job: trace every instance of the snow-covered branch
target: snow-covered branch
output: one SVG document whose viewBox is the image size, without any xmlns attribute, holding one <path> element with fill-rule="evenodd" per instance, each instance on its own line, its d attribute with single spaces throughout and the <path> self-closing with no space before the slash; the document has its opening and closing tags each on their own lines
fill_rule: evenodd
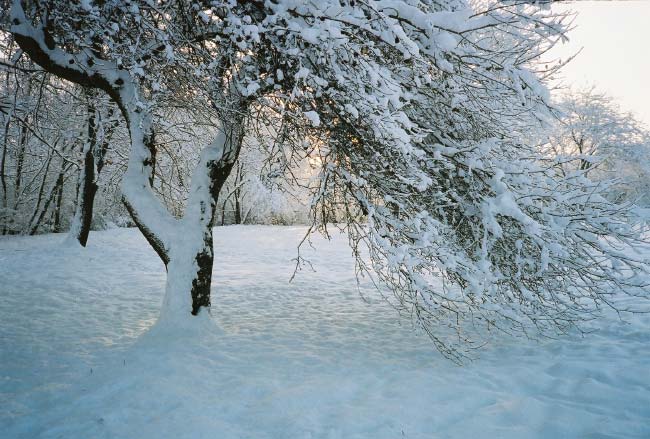
<svg viewBox="0 0 650 439">
<path fill-rule="evenodd" d="M 176 222 L 152 192 L 149 179 L 152 174 L 155 156 L 149 110 L 140 98 L 137 85 L 129 73 L 119 68 L 116 62 L 97 58 L 88 49 L 72 55 L 48 43 L 44 26 L 35 27 L 27 20 L 20 0 L 14 0 L 11 12 L 11 31 L 23 51 L 45 70 L 62 78 L 86 87 L 100 89 L 106 92 L 116 102 L 128 124 L 132 144 L 127 171 L 122 184 L 125 204 L 136 222 L 163 260 L 168 260 L 167 253 Z"/>
</svg>

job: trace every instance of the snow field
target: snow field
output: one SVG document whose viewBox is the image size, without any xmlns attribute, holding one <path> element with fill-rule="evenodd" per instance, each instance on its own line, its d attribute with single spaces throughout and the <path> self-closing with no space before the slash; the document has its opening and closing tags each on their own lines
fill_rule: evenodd
<svg viewBox="0 0 650 439">
<path fill-rule="evenodd" d="M 540 343 L 517 339 L 496 340 L 481 351 L 479 360 L 458 367 L 437 354 L 429 340 L 396 315 L 368 284 L 356 285 L 353 262 L 344 236 L 334 235 L 332 241 L 315 238 L 316 251 L 302 249 L 317 271 L 303 270 L 289 283 L 297 244 L 305 231 L 300 227 L 234 226 L 216 228 L 212 318 L 197 318 L 193 329 L 182 333 L 154 325 L 164 292 L 165 275 L 163 265 L 135 228 L 92 233 L 88 249 L 61 246 L 62 235 L 0 238 L 0 436 L 8 438 L 557 438 L 650 438 L 650 315 L 629 316 L 625 323 L 608 314 L 587 338 L 572 337 Z"/>
</svg>

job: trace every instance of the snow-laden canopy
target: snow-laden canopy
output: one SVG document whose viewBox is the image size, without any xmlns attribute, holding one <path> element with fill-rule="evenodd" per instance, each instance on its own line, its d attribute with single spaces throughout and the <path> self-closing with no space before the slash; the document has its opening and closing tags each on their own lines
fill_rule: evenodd
<svg viewBox="0 0 650 439">
<path fill-rule="evenodd" d="M 540 58 L 562 34 L 564 18 L 528 2 L 434 0 L 300 1 L 296 0 L 181 2 L 124 1 L 31 3 L 14 0 L 10 30 L 24 51 L 47 71 L 84 86 L 102 89 L 118 102 L 131 131 L 133 149 L 123 193 L 131 214 L 166 264 L 196 255 L 199 280 L 207 258 L 212 266 L 211 218 L 224 175 L 229 174 L 245 135 L 267 136 L 269 146 L 299 156 L 317 156 L 321 168 L 313 186 L 314 226 L 322 226 L 330 219 L 344 220 L 361 269 L 368 269 L 393 290 L 395 307 L 411 316 L 430 334 L 440 351 L 458 359 L 458 343 L 472 342 L 472 332 L 478 327 L 518 333 L 565 331 L 603 306 L 614 289 L 637 295 L 646 282 L 646 262 L 619 251 L 639 238 L 625 207 L 613 205 L 600 195 L 604 185 L 591 183 L 584 175 L 563 175 L 554 161 L 539 154 L 530 134 L 548 116 L 548 97 L 542 81 L 558 67 L 542 63 Z M 179 227 L 149 192 L 147 180 L 155 159 L 155 139 L 150 120 L 154 108 L 172 104 L 176 99 L 214 110 L 220 117 L 222 134 L 205 149 L 195 174 L 192 193 L 182 225 L 199 231 L 193 248 L 178 242 Z M 459 336 L 455 341 L 439 337 L 438 324 L 452 326 Z M 210 301 L 198 303 L 192 282 L 193 312 Z"/>
</svg>

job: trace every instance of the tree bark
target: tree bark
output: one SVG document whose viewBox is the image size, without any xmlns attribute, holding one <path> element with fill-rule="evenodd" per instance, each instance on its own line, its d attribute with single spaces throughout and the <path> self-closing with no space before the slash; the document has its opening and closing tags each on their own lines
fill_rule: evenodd
<svg viewBox="0 0 650 439">
<path fill-rule="evenodd" d="M 77 240 L 81 246 L 86 247 L 92 223 L 95 197 L 98 189 L 97 180 L 104 164 L 104 159 L 113 130 L 118 127 L 114 121 L 107 127 L 100 127 L 101 121 L 96 108 L 92 100 L 96 98 L 96 94 L 89 90 L 87 94 L 88 99 L 87 142 L 84 148 L 84 156 L 83 167 L 80 173 L 77 186 L 77 200 L 75 212 L 69 232 L 71 238 Z M 100 136 L 99 132 L 101 129 L 105 130 Z M 113 114 L 109 111 L 109 117 Z"/>
<path fill-rule="evenodd" d="M 8 201 L 7 184 L 6 180 L 5 167 L 8 144 L 8 137 L 11 120 L 16 109 L 16 103 L 18 90 L 18 86 L 15 89 L 12 107 L 6 114 L 6 119 L 4 128 L 3 145 L 2 154 L 0 158 L 0 180 L 3 190 L 2 194 L 3 196 L 2 205 L 3 211 L 2 216 L 7 215 Z M 9 70 L 7 70 L 5 78 L 5 90 L 9 90 L 10 78 Z M 7 225 L 4 220 L 1 233 L 4 236 L 7 232 Z M 12 53 L 13 45 L 11 42 L 9 48 L 9 53 Z"/>
<path fill-rule="evenodd" d="M 22 174 L 22 170 L 24 162 L 27 140 L 27 131 L 28 115 L 25 118 L 25 124 L 22 126 L 21 131 L 19 143 L 20 146 L 18 152 L 17 159 L 15 181 L 15 185 L 14 183 L 16 198 L 20 191 L 21 186 Z"/>
<path fill-rule="evenodd" d="M 235 224 L 239 225 L 240 224 L 242 223 L 241 206 L 238 192 L 235 196 Z"/>
<path fill-rule="evenodd" d="M 54 210 L 53 229 L 54 232 L 57 233 L 61 232 L 61 213 L 63 202 L 63 190 L 64 184 L 63 180 L 64 174 L 63 165 L 61 170 L 57 181 L 58 187 L 58 192 L 56 196 L 56 202 Z"/>
<path fill-rule="evenodd" d="M 6 211 L 8 207 L 8 197 L 6 180 L 5 169 L 6 156 L 7 152 L 8 144 L 8 135 L 10 122 L 11 118 L 8 114 L 5 125 L 4 132 L 3 147 L 2 154 L 0 158 L 0 180 L 2 187 L 2 196 L 3 194 L 2 205 L 3 211 L 2 215 L 6 215 Z M 1 234 L 5 235 L 7 230 L 6 223 L 3 223 Z"/>
<path fill-rule="evenodd" d="M 243 178 L 243 172 L 240 162 L 236 168 L 236 177 L 235 182 L 236 188 L 234 192 L 235 210 L 235 215 L 234 222 L 238 225 L 242 223 L 241 200 L 241 186 Z"/>
<path fill-rule="evenodd" d="M 213 229 L 219 194 L 238 156 L 243 138 L 243 121 L 240 116 L 239 121 L 235 121 L 220 134 L 214 144 L 205 148 L 193 176 L 190 197 L 184 216 L 179 223 L 176 239 L 171 241 L 167 266 L 168 273 L 166 290 L 161 319 L 176 322 L 188 309 L 192 315 L 198 315 L 202 308 L 209 308 L 211 304 L 211 289 L 212 269 L 214 261 L 213 240 Z"/>
<path fill-rule="evenodd" d="M 69 234 L 73 238 L 78 241 L 81 246 L 86 247 L 91 227 L 93 214 L 94 200 L 98 187 L 95 181 L 95 176 L 94 155 L 90 149 L 84 153 L 84 164 L 79 176 L 77 194 L 78 194 L 76 210 L 72 222 Z"/>
<path fill-rule="evenodd" d="M 223 131 L 215 142 L 222 151 L 221 155 L 212 159 L 205 159 L 200 162 L 191 183 L 196 189 L 194 200 L 190 199 L 188 209 L 183 220 L 190 222 L 189 228 L 197 227 L 200 231 L 201 238 L 195 247 L 193 258 L 195 265 L 190 291 L 192 300 L 191 313 L 196 316 L 202 307 L 209 308 L 211 303 L 211 278 L 214 259 L 212 230 L 214 223 L 218 202 L 219 195 L 238 157 L 244 135 L 243 124 L 243 113 L 239 113 L 230 119 L 230 126 L 223 127 Z M 198 188 L 204 178 L 208 182 L 207 187 Z M 203 179 L 200 173 L 206 173 Z"/>
</svg>

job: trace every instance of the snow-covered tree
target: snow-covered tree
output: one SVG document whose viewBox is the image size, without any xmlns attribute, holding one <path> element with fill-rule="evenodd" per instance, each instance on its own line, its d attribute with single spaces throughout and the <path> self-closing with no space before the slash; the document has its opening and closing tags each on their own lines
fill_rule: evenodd
<svg viewBox="0 0 650 439">
<path fill-rule="evenodd" d="M 600 196 L 598 184 L 565 176 L 526 139 L 527 130 L 545 113 L 549 98 L 541 81 L 555 70 L 537 61 L 562 33 L 563 17 L 525 2 L 442 0 L 350 0 L 157 1 L 37 2 L 13 0 L 7 29 L 27 56 L 52 75 L 107 93 L 119 107 L 130 134 L 131 152 L 122 184 L 123 200 L 131 216 L 166 266 L 169 280 L 161 318 L 182 326 L 209 304 L 213 260 L 212 229 L 221 190 L 238 157 L 245 136 L 272 136 L 273 151 L 289 151 L 289 159 L 316 159 L 319 171 L 313 180 L 312 218 L 315 228 L 323 228 L 332 211 L 341 212 L 361 267 L 393 290 L 394 305 L 421 325 L 444 354 L 457 359 L 485 328 L 520 334 L 565 331 L 591 315 L 602 305 L 615 306 L 609 298 L 614 289 L 636 295 L 645 284 L 646 262 L 622 254 L 619 247 L 636 243 L 637 234 L 626 213 Z M 182 219 L 175 219 L 151 190 L 157 147 L 154 119 L 172 99 L 212 109 L 220 122 L 215 140 L 201 148 Z M 454 329 L 455 337 L 445 337 L 444 324 Z"/>
<path fill-rule="evenodd" d="M 647 204 L 650 200 L 649 186 L 650 172 L 645 159 L 650 153 L 650 131 L 630 113 L 622 111 L 610 96 L 597 91 L 593 87 L 566 92 L 558 103 L 561 114 L 551 134 L 548 145 L 549 151 L 560 159 L 565 172 L 582 171 L 594 180 L 615 180 L 612 185 L 611 194 L 615 198 Z"/>
<path fill-rule="evenodd" d="M 304 224 L 308 223 L 309 201 L 309 181 L 314 171 L 307 160 L 289 167 L 278 166 L 277 159 L 273 159 L 268 155 L 264 145 L 257 145 L 254 139 L 246 139 L 237 163 L 224 187 L 220 203 L 220 224 Z M 296 183 L 291 185 L 287 180 Z"/>
<path fill-rule="evenodd" d="M 61 231 L 68 218 L 70 206 L 74 204 L 74 177 L 79 167 L 75 157 L 80 146 L 78 125 L 83 121 L 79 105 L 80 101 L 77 91 L 65 86 L 60 80 L 45 74 L 27 73 L 19 69 L 30 69 L 29 63 L 21 63 L 14 71 L 4 70 L 0 93 L 6 97 L 6 107 L 0 109 L 0 121 L 2 128 L 0 159 L 1 206 L 0 217 L 2 224 L 0 228 L 2 234 L 24 233 L 34 234 L 41 230 Z"/>
</svg>

